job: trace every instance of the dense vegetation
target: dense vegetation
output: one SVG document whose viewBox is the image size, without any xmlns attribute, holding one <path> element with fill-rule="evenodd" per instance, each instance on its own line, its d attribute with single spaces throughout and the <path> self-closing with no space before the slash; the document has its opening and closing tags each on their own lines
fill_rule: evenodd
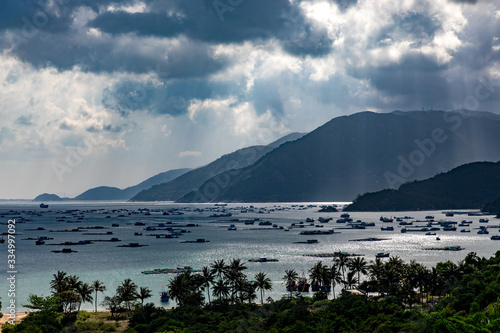
<svg viewBox="0 0 500 333">
<path fill-rule="evenodd" d="M 365 194 L 356 198 L 352 204 L 345 208 L 346 211 L 400 211 L 454 209 L 468 209 L 475 208 L 479 209 L 499 196 L 500 192 L 500 162 L 495 163 L 489 162 L 477 162 L 460 166 L 450 171 L 422 181 L 416 181 L 404 184 L 397 190 L 388 189 L 377 192 Z"/>
<path fill-rule="evenodd" d="M 346 289 L 354 287 L 373 292 L 370 296 L 351 295 L 346 292 L 336 299 L 328 300 L 326 292 L 318 292 L 309 297 L 293 292 L 277 301 L 270 299 L 260 306 L 252 302 L 256 298 L 263 302 L 264 292 L 273 287 L 264 273 L 259 273 L 250 282 L 243 272 L 246 268 L 240 260 L 235 259 L 226 264 L 222 260 L 218 260 L 198 274 L 187 272 L 179 274 L 170 280 L 169 295 L 177 301 L 178 307 L 170 311 L 150 304 L 143 305 L 144 297 L 138 302 L 139 294 L 134 283 L 127 279 L 117 288 L 115 296 L 107 299 L 106 306 L 115 312 L 111 315 L 117 317 L 117 312 L 129 318 L 127 333 L 144 332 L 225 332 L 229 331 L 256 332 L 494 332 L 500 331 L 500 250 L 494 256 L 489 259 L 479 257 L 474 253 L 469 253 L 462 261 L 455 263 L 449 261 L 440 263 L 430 269 L 414 261 L 407 263 L 396 257 L 383 261 L 379 259 L 368 263 L 361 257 L 350 258 L 344 255 L 338 256 L 330 266 L 318 261 L 309 271 L 309 279 L 323 286 L 341 286 Z M 103 322 L 92 324 L 87 321 L 88 313 L 73 311 L 78 303 L 76 297 L 69 306 L 68 300 L 63 301 L 58 280 L 66 280 L 65 286 L 75 278 L 58 271 L 51 283 L 54 296 L 43 298 L 31 294 L 27 307 L 38 310 L 31 314 L 18 326 L 4 325 L 4 332 L 85 332 L 115 331 L 118 326 Z M 285 284 L 290 285 L 299 278 L 294 270 L 287 270 L 283 278 Z M 205 300 L 203 290 L 215 298 Z"/>
</svg>

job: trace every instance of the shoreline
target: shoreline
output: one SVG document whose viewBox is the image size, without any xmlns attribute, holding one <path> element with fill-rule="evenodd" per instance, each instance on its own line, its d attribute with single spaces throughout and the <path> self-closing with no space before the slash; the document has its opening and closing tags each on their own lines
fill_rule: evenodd
<svg viewBox="0 0 500 333">
<path fill-rule="evenodd" d="M 17 324 L 19 324 L 27 315 L 28 317 L 28 313 L 24 312 L 16 312 L 15 315 L 15 319 L 14 323 Z M 2 332 L 2 329 L 3 325 L 7 323 L 10 319 L 10 314 L 3 314 L 3 315 L 0 319 L 0 332 Z"/>
<path fill-rule="evenodd" d="M 16 315 L 15 324 L 19 324 L 21 322 L 28 316 L 30 312 L 26 311 L 27 312 L 16 312 L 15 315 Z M 0 333 L 2 332 L 3 325 L 7 323 L 10 319 L 10 315 L 8 314 L 3 314 L 3 315 L 0 319 Z M 90 313 L 93 317 L 105 314 L 109 315 L 112 313 L 109 311 L 101 311 L 93 312 L 95 311 L 80 310 L 82 311 L 86 311 Z M 126 320 L 120 320 L 117 322 L 122 322 L 126 321 L 128 327 L 128 319 Z M 109 322 L 114 322 L 114 320 L 105 320 Z"/>
</svg>

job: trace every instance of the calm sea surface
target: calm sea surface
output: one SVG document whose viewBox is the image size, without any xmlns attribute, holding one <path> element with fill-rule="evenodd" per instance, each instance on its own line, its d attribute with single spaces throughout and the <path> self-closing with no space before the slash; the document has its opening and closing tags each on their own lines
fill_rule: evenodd
<svg viewBox="0 0 500 333">
<path fill-rule="evenodd" d="M 500 248 L 500 241 L 490 240 L 491 235 L 499 235 L 499 220 L 493 217 L 458 215 L 447 217 L 440 211 L 373 213 L 351 213 L 351 219 L 375 223 L 375 227 L 368 227 L 364 230 L 348 229 L 346 224 L 336 223 L 341 213 L 318 213 L 319 207 L 325 203 L 305 204 L 230 204 L 221 207 L 213 204 L 135 203 L 113 202 L 76 202 L 48 203 L 50 208 L 42 209 L 33 202 L 1 202 L 0 207 L 0 232 L 8 232 L 8 219 L 16 219 L 16 304 L 24 304 L 29 294 L 50 295 L 49 283 L 53 274 L 60 270 L 79 276 L 82 281 L 90 283 L 97 278 L 105 283 L 108 291 L 98 296 L 99 304 L 105 295 L 113 295 L 116 288 L 125 278 L 130 278 L 139 286 L 148 286 L 154 293 L 154 297 L 148 300 L 160 306 L 159 293 L 173 276 L 172 274 L 146 275 L 140 272 L 157 268 L 172 268 L 188 266 L 198 269 L 218 259 L 242 258 L 249 267 L 245 272 L 250 279 L 258 272 L 266 272 L 273 282 L 273 291 L 266 293 L 266 297 L 279 298 L 286 292 L 281 279 L 286 269 L 295 269 L 300 275 L 305 274 L 319 259 L 330 265 L 332 258 L 309 257 L 304 255 L 345 251 L 364 255 L 367 261 L 373 260 L 376 253 L 384 251 L 408 261 L 414 259 L 428 266 L 444 260 L 460 261 L 468 252 L 475 251 L 479 256 L 490 257 Z M 469 234 L 459 232 L 465 227 L 457 227 L 457 231 L 437 231 L 440 240 L 420 232 L 401 233 L 402 226 L 397 223 L 382 223 L 380 217 L 413 217 L 404 221 L 424 220 L 427 215 L 433 215 L 435 220 L 472 221 Z M 7 267 L 8 243 L 0 244 L 0 269 L 2 280 L 0 294 L 4 313 L 8 300 Z M 165 230 L 148 231 L 143 228 L 172 223 L 164 226 L 189 231 L 178 238 L 163 239 L 148 235 L 170 233 Z M 117 237 L 121 242 L 97 241 L 87 245 L 48 245 L 89 240 L 107 240 Z M 299 235 L 303 230 L 328 230 L 335 229 L 336 233 L 328 235 Z M 246 226 L 242 221 L 254 219 L 271 222 L 279 227 L 259 226 L 259 221 Z M 457 245 L 464 247 L 464 251 L 443 251 L 426 249 Z M 22 240 L 41 236 L 54 237 L 43 245 L 35 245 L 35 240 Z M 260 257 L 275 258 L 280 262 L 256 263 L 247 260 Z M 50 230 L 67 230 L 98 226 L 104 229 L 88 229 L 76 232 L 50 232 Z M 477 234 L 479 226 L 489 226 L 489 235 Z M 350 241 L 371 237 L 388 239 L 380 241 Z M 149 246 L 134 248 L 116 246 L 138 243 Z M 180 243 L 202 238 L 210 241 L 205 243 Z M 309 239 L 318 239 L 318 244 L 296 244 Z M 288 230 L 291 224 L 301 222 L 307 226 Z M 52 253 L 69 247 L 77 253 Z M 314 225 L 322 224 L 322 228 L 306 224 L 306 218 L 314 219 Z M 328 223 L 317 222 L 319 217 L 332 218 Z M 381 227 L 393 226 L 395 231 L 381 231 Z M 84 235 L 84 233 L 102 233 L 113 232 L 109 235 Z M 480 223 L 479 218 L 489 218 L 489 223 Z M 210 216 L 231 213 L 231 217 Z M 232 223 L 238 230 L 227 230 Z M 92 305 L 84 304 L 82 308 L 93 309 Z M 150 209 L 148 215 L 138 209 Z M 198 227 L 185 227 L 196 223 Z M 136 225 L 137 221 L 146 225 Z M 143 233 L 139 237 L 133 233 Z M 24 310 L 20 305 L 18 311 Z M 172 215 L 179 212 L 183 215 Z"/>
</svg>

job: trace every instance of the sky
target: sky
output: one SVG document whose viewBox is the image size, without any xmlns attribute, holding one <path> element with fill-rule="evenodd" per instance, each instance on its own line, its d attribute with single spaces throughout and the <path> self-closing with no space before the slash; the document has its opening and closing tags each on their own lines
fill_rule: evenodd
<svg viewBox="0 0 500 333">
<path fill-rule="evenodd" d="M 104 0 L 2 0 L 0 15 L 0 199 L 30 199 L 44 192 L 73 197 L 92 187 L 104 185 L 122 188 L 136 184 L 158 173 L 177 168 L 202 166 L 223 155 L 246 146 L 269 143 L 291 132 L 308 132 L 335 117 L 363 111 L 388 112 L 395 110 L 450 109 L 467 108 L 500 113 L 500 1 L 460 0 L 146 0 L 115 1 Z"/>
</svg>

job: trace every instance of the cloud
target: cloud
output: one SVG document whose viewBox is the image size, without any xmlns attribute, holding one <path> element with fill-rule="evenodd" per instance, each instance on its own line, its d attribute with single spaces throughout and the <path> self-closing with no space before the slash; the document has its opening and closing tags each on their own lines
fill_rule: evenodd
<svg viewBox="0 0 500 333">
<path fill-rule="evenodd" d="M 217 10 L 216 1 L 202 0 L 182 1 L 176 0 L 166 3 L 154 2 L 150 4 L 151 12 L 140 13 L 110 12 L 97 16 L 89 25 L 102 31 L 116 35 L 130 33 L 146 36 L 176 37 L 182 35 L 194 40 L 211 43 L 241 43 L 249 40 L 254 41 L 270 39 L 278 39 L 282 42 L 286 50 L 293 54 L 319 56 L 327 54 L 331 49 L 332 42 L 327 34 L 311 24 L 295 6 L 289 0 L 278 0 L 270 1 L 262 0 L 244 1 L 235 6 L 228 5 L 228 11 Z"/>
<path fill-rule="evenodd" d="M 126 115 L 129 111 L 144 111 L 154 114 L 167 114 L 173 116 L 179 116 L 186 113 L 192 100 L 199 99 L 203 100 L 217 96 L 227 96 L 233 88 L 226 82 L 209 82 L 205 80 L 185 80 L 165 82 L 166 81 L 136 81 L 126 80 L 120 81 L 104 89 L 102 102 L 107 108 L 119 111 L 122 115 Z"/>
<path fill-rule="evenodd" d="M 83 163 L 60 186 L 51 169 L 43 179 L 56 189 L 68 188 L 86 190 L 89 186 L 108 184 L 130 187 L 130 174 L 145 178 L 170 168 L 195 167 L 245 145 L 266 143 L 290 131 L 309 131 L 334 117 L 364 110 L 386 111 L 419 109 L 423 106 L 446 109 L 463 104 L 467 96 L 474 96 L 478 84 L 500 75 L 500 8 L 498 2 L 437 0 L 433 1 L 299 0 L 268 0 L 218 1 L 229 6 L 225 12 L 216 11 L 213 0 L 141 0 L 119 1 L 75 0 L 71 1 L 49 0 L 5 0 L 0 15 L 0 150 L 3 156 L 0 174 L 21 176 L 19 170 L 30 172 L 20 162 L 39 170 L 53 161 L 65 161 L 68 147 L 80 147 L 88 137 L 101 139 Z M 500 97 L 498 85 L 488 85 L 488 99 L 480 100 L 480 109 L 496 111 Z M 180 158 L 179 152 L 202 152 L 195 158 Z M 31 191 L 43 193 L 51 190 L 32 183 Z"/>
<path fill-rule="evenodd" d="M 32 116 L 30 115 L 21 115 L 23 116 L 19 116 L 15 121 L 15 124 L 25 126 L 29 126 L 33 125 L 32 121 L 31 120 Z"/>
<path fill-rule="evenodd" d="M 198 151 L 183 151 L 178 154 L 178 156 L 182 158 L 187 157 L 196 157 L 201 155 L 202 153 Z"/>
</svg>

